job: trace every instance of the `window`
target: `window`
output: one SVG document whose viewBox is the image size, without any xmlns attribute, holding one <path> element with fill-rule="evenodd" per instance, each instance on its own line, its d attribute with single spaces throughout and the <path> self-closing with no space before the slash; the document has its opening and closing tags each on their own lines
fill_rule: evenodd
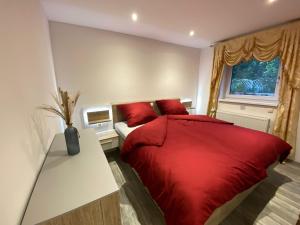
<svg viewBox="0 0 300 225">
<path fill-rule="evenodd" d="M 244 61 L 228 69 L 227 69 L 226 94 L 225 98 L 239 98 L 257 100 L 270 100 L 277 101 L 278 97 L 279 72 L 280 70 L 280 58 L 278 57 L 270 61 L 266 62 L 261 62 L 255 59 L 252 59 L 248 61 Z"/>
</svg>

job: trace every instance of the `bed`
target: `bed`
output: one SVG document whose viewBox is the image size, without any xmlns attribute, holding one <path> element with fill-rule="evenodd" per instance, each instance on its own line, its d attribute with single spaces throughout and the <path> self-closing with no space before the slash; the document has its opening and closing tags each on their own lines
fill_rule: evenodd
<svg viewBox="0 0 300 225">
<path fill-rule="evenodd" d="M 238 193 L 233 193 L 228 200 L 219 205 L 211 210 L 211 207 L 199 220 L 193 219 L 203 212 L 193 211 L 193 205 L 196 201 L 191 201 L 190 207 L 184 206 L 184 209 L 176 206 L 173 211 L 168 209 L 174 207 L 173 205 L 186 205 L 185 200 L 179 198 L 181 189 L 179 188 L 173 193 L 164 196 L 166 193 L 160 193 L 159 186 L 164 186 L 164 179 L 171 179 L 169 178 L 161 178 L 160 172 L 155 171 L 153 168 L 165 167 L 165 165 L 155 164 L 156 155 L 150 155 L 146 152 L 158 152 L 154 149 L 164 148 L 157 146 L 150 146 L 151 149 L 141 146 L 141 141 L 136 143 L 135 142 L 135 138 L 139 138 L 137 133 L 144 133 L 145 138 L 149 129 L 144 128 L 148 125 L 131 128 L 126 127 L 126 124 L 122 116 L 117 110 L 116 105 L 113 105 L 113 110 L 115 127 L 120 136 L 120 143 L 126 142 L 124 148 L 121 152 L 123 159 L 127 157 L 126 161 L 136 170 L 142 181 L 147 188 L 154 199 L 157 202 L 165 216 L 167 224 L 175 224 L 197 225 L 203 224 L 207 225 L 218 224 L 252 192 L 265 175 L 257 176 L 254 182 L 248 184 L 246 189 L 244 185 Z M 196 123 L 192 126 L 198 126 L 199 121 L 206 126 L 212 126 L 212 123 L 217 123 L 213 126 L 226 127 L 223 129 L 232 129 L 234 125 L 225 123 L 221 121 L 215 121 L 205 117 L 189 117 L 179 118 L 181 117 L 168 118 L 165 116 L 155 120 L 161 120 L 153 127 L 158 129 L 153 133 L 158 134 L 166 128 L 160 124 L 183 123 L 183 124 Z M 268 170 L 272 169 L 277 162 L 276 158 L 268 161 Z M 177 187 L 167 187 L 166 192 L 175 189 Z M 166 203 L 166 199 L 171 196 L 173 200 Z M 247 175 L 255 177 L 257 172 L 255 171 L 251 174 Z M 161 180 L 155 184 L 157 185 L 152 185 L 155 180 Z M 283 147 L 289 149 L 288 145 L 283 145 Z M 132 149 L 139 149 L 139 151 L 133 151 L 131 152 Z M 153 105 L 156 112 L 157 110 L 154 103 Z M 155 178 L 151 178 L 153 172 Z M 129 136 L 131 140 L 125 139 Z M 147 164 L 148 160 L 153 162 Z M 140 132 L 133 132 L 138 129 Z M 288 150 L 286 150 L 284 155 L 286 155 Z M 197 173 L 201 177 L 201 172 Z M 154 138 L 159 138 L 162 136 L 158 136 Z M 184 131 L 181 135 L 185 135 Z M 148 169 L 142 168 L 146 166 Z M 180 216 L 178 212 L 182 212 Z M 248 129 L 244 131 L 247 132 Z M 205 211 L 205 209 L 200 211 Z"/>
</svg>

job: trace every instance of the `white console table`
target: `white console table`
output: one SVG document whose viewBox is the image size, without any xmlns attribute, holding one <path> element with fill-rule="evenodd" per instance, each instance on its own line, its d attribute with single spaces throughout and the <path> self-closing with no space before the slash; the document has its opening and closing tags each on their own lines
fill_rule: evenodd
<svg viewBox="0 0 300 225">
<path fill-rule="evenodd" d="M 92 224 L 107 225 L 120 225 L 119 190 L 108 163 L 94 130 L 90 129 L 80 131 L 80 153 L 74 156 L 68 156 L 64 136 L 63 134 L 56 135 L 37 180 L 21 225 L 31 225 L 35 224 L 50 225 L 84 225 Z"/>
</svg>

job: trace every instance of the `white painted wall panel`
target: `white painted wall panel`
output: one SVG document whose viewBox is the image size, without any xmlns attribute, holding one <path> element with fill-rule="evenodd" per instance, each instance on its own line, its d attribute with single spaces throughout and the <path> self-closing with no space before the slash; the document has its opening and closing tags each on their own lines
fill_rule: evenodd
<svg viewBox="0 0 300 225">
<path fill-rule="evenodd" d="M 0 225 L 15 225 L 19 223 L 34 183 L 42 162 L 55 133 L 59 132 L 59 123 L 57 119 L 52 117 L 47 117 L 36 110 L 36 107 L 42 104 L 52 103 L 50 93 L 55 91 L 55 79 L 49 37 L 48 24 L 38 0 L 28 0 L 24 1 L 12 0 L 2 0 L 0 10 L 0 75 L 1 79 L 0 86 L 0 100 L 1 104 L 0 129 L 0 175 L 1 179 L 0 196 Z"/>
<path fill-rule="evenodd" d="M 201 48 L 200 56 L 199 77 L 198 82 L 198 86 L 197 107 L 197 113 L 204 114 L 208 113 L 207 112 L 208 103 L 210 90 L 211 74 L 213 58 L 213 48 L 209 47 L 208 48 L 202 49 Z"/>
<path fill-rule="evenodd" d="M 148 100 L 179 97 L 184 98 L 191 98 L 196 104 L 198 74 L 199 70 L 199 60 L 200 50 L 143 38 L 107 31 L 55 22 L 50 22 L 50 31 L 54 57 L 55 68 L 58 84 L 63 88 L 74 92 L 80 90 L 82 94 L 79 103 L 79 109 L 84 106 L 129 101 Z M 80 111 L 75 112 L 75 126 L 81 127 Z"/>
</svg>

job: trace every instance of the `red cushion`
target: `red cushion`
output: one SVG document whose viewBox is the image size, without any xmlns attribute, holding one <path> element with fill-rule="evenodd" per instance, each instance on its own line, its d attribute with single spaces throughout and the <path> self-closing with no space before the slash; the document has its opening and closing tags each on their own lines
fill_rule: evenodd
<svg viewBox="0 0 300 225">
<path fill-rule="evenodd" d="M 149 122 L 158 117 L 157 116 L 157 115 L 150 104 L 151 103 L 145 102 L 135 102 L 137 103 L 124 104 L 118 105 L 117 108 L 122 114 L 123 116 L 126 120 L 129 127 L 133 127 L 139 125 Z"/>
<path fill-rule="evenodd" d="M 174 115 L 184 115 L 188 114 L 188 113 L 185 107 L 180 101 L 181 100 L 174 99 L 170 99 L 168 100 L 157 100 L 156 103 L 161 113 L 161 114 Z"/>
</svg>

